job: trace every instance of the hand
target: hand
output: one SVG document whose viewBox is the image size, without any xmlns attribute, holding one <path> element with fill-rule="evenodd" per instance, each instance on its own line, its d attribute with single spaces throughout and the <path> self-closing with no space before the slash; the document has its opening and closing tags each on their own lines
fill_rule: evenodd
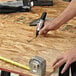
<svg viewBox="0 0 76 76">
<path fill-rule="evenodd" d="M 49 32 L 48 31 L 52 30 L 56 30 L 60 27 L 58 21 L 56 20 L 47 20 L 46 22 L 45 20 L 44 27 L 40 30 L 39 35 L 45 35 Z"/>
<path fill-rule="evenodd" d="M 59 67 L 65 63 L 66 63 L 64 67 L 61 72 L 62 74 L 67 70 L 71 63 L 72 64 L 74 62 L 76 62 L 76 48 L 74 49 L 72 49 L 64 53 L 64 55 L 62 55 L 56 59 L 54 63 L 53 64 L 53 69 L 55 69 Z"/>
</svg>

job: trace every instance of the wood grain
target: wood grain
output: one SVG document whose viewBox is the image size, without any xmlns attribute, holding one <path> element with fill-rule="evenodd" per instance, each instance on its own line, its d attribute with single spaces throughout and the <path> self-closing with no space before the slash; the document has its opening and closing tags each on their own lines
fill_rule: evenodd
<svg viewBox="0 0 76 76">
<path fill-rule="evenodd" d="M 73 19 L 68 22 L 62 26 L 59 30 L 55 31 L 53 31 L 49 32 L 47 36 L 46 37 L 40 36 L 32 41 L 32 42 L 29 43 L 26 41 L 32 39 L 35 35 L 35 33 L 36 27 L 31 27 L 29 26 L 29 22 L 30 22 L 34 19 L 39 18 L 42 12 L 45 11 L 48 13 L 47 17 L 50 18 L 54 18 L 58 16 L 68 5 L 69 3 L 58 0 L 55 0 L 54 2 L 54 6 L 46 7 L 48 6 L 42 7 L 33 7 L 31 11 L 31 12 L 18 13 L 8 14 L 1 14 L 0 17 L 0 56 L 2 56 L 15 61 L 25 65 L 28 65 L 30 58 L 34 56 L 39 56 L 45 59 L 46 59 L 47 65 L 47 71 L 46 76 L 48 76 L 52 71 L 53 73 L 53 70 L 51 66 L 54 60 L 60 55 L 71 48 L 75 47 L 76 45 L 76 18 Z M 7 68 L 9 70 L 16 71 L 27 75 L 28 76 L 36 76 L 32 74 L 29 71 L 22 69 L 10 64 L 6 63 L 2 61 L 0 61 L 0 67 L 3 68 Z"/>
</svg>

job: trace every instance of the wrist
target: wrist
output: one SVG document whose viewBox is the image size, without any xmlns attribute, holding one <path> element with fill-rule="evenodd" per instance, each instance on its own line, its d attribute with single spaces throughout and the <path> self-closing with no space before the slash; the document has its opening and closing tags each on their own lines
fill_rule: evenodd
<svg viewBox="0 0 76 76">
<path fill-rule="evenodd" d="M 59 28 L 62 24 L 62 20 L 58 17 L 53 20 L 49 22 L 51 22 L 51 26 L 52 24 L 55 28 L 55 30 Z"/>
</svg>

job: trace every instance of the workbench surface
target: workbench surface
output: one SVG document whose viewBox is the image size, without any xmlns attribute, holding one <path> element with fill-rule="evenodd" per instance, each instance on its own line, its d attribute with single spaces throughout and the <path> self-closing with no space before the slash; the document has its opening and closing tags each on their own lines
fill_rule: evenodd
<svg viewBox="0 0 76 76">
<path fill-rule="evenodd" d="M 35 33 L 36 27 L 29 26 L 29 22 L 33 21 L 32 20 L 40 17 L 42 12 L 45 11 L 48 13 L 47 17 L 50 18 L 54 18 L 58 16 L 68 5 L 69 4 L 68 2 L 64 2 L 59 0 L 55 0 L 54 2 L 54 6 L 46 7 L 48 6 L 44 7 L 33 7 L 31 11 L 32 12 L 21 13 L 5 14 L 6 15 L 0 14 L 0 56 L 3 56 L 4 57 L 20 63 L 26 65 L 28 65 L 30 58 L 34 56 L 39 56 L 45 59 L 46 59 L 47 65 L 47 71 L 46 76 L 48 76 L 52 71 L 53 73 L 53 70 L 51 66 L 54 60 L 60 55 L 71 48 L 76 46 L 76 18 L 74 18 L 67 23 L 62 26 L 61 28 L 56 31 L 53 31 L 49 32 L 47 36 L 46 37 L 40 36 L 32 41 L 32 42 L 28 43 L 30 42 L 26 41 L 32 39 L 35 35 Z M 26 75 L 27 76 L 35 76 L 28 71 L 24 69 L 22 69 L 13 65 L 3 62 L 5 61 L 0 61 L 0 68 L 2 68 L 7 69 L 5 68 L 9 69 L 7 70 L 16 71 Z"/>
</svg>

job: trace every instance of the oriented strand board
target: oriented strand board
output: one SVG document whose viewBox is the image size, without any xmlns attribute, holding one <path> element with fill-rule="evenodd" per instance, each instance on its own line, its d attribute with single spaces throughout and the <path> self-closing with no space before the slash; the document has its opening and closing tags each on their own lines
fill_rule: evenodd
<svg viewBox="0 0 76 76">
<path fill-rule="evenodd" d="M 47 66 L 47 71 L 46 76 L 48 76 L 53 70 L 51 66 L 53 62 L 56 58 L 57 57 L 63 53 L 71 48 L 75 47 L 76 45 L 76 18 L 72 19 L 72 20 L 65 24 L 57 31 L 53 31 L 49 32 L 47 36 L 46 37 L 40 36 L 32 41 L 32 42 L 29 43 L 26 41 L 32 39 L 35 35 L 35 33 L 36 27 L 31 27 L 29 26 L 29 22 L 33 20 L 34 19 L 39 18 L 41 14 L 43 11 L 47 11 L 48 13 L 47 17 L 51 18 L 55 18 L 58 15 L 67 7 L 68 3 L 67 3 L 60 1 L 55 1 L 54 6 L 50 7 L 33 7 L 31 12 L 23 13 L 16 13 L 10 14 L 0 15 L 0 56 L 2 56 L 15 61 L 25 65 L 28 65 L 30 58 L 34 56 L 39 56 L 44 58 L 45 60 L 46 58 Z M 27 76 L 35 76 L 33 75 L 28 71 L 7 63 L 3 61 L 0 61 L 0 67 L 3 68 L 14 71 L 22 73 L 26 75 Z"/>
</svg>

